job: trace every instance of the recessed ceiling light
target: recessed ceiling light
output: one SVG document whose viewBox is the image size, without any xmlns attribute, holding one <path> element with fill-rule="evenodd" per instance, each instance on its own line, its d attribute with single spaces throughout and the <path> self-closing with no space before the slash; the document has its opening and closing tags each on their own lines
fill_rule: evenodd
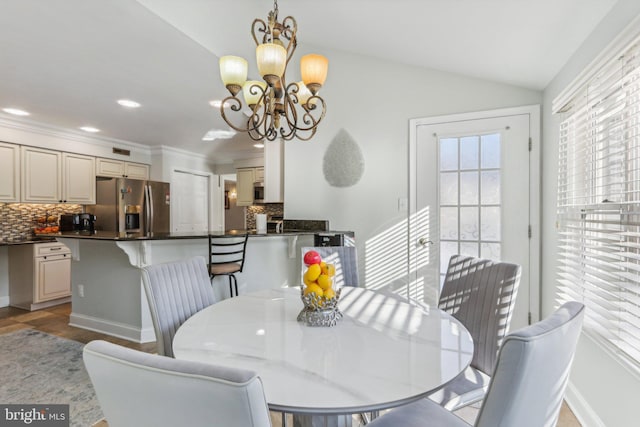
<svg viewBox="0 0 640 427">
<path fill-rule="evenodd" d="M 235 136 L 236 132 L 232 130 L 225 130 L 211 129 L 213 130 L 209 130 L 203 137 L 202 140 L 205 141 L 212 141 L 218 139 L 229 139 Z"/>
<path fill-rule="evenodd" d="M 80 129 L 86 132 L 95 133 L 100 132 L 100 129 L 94 128 L 96 127 L 86 126 L 82 126 L 84 127 L 80 127 Z"/>
<path fill-rule="evenodd" d="M 264 148 L 264 144 L 262 143 L 255 143 L 253 146 L 257 148 Z"/>
<path fill-rule="evenodd" d="M 222 100 L 213 100 L 209 102 L 210 105 L 215 108 L 220 108 L 222 104 Z M 225 108 L 229 108 L 231 105 L 231 103 L 227 101 L 225 104 Z"/>
<path fill-rule="evenodd" d="M 121 99 L 117 101 L 118 104 L 124 107 L 131 108 L 137 108 L 141 106 L 141 104 L 135 101 L 127 99 Z"/>
<path fill-rule="evenodd" d="M 5 108 L 1 111 L 3 111 L 10 114 L 20 116 L 29 116 L 30 114 L 29 112 L 22 110 L 14 108 Z"/>
</svg>

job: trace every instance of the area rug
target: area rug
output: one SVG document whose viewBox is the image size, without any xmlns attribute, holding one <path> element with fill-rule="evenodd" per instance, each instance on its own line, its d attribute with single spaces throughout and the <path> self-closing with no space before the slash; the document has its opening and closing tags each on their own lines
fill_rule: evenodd
<svg viewBox="0 0 640 427">
<path fill-rule="evenodd" d="M 25 329 L 10 333 L 0 335 L 0 403 L 7 404 L 70 404 L 70 426 L 84 427 L 90 426 L 103 417 L 96 396 L 82 360 L 82 343 L 58 337 L 42 332 L 29 329 Z"/>
</svg>

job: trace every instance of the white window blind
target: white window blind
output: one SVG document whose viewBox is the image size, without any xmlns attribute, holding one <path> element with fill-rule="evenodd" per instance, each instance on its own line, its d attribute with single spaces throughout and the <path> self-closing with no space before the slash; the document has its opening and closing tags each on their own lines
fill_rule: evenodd
<svg viewBox="0 0 640 427">
<path fill-rule="evenodd" d="M 583 301 L 588 307 L 584 329 L 640 369 L 640 46 L 635 44 L 607 64 L 586 84 L 563 110 L 563 120 L 560 127 L 558 191 L 558 249 L 559 261 L 557 302 L 562 303 L 569 300 Z"/>
</svg>

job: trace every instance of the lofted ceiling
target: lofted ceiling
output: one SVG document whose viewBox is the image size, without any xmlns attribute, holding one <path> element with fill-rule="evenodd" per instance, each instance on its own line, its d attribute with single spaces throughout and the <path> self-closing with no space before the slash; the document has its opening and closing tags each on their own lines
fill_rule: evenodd
<svg viewBox="0 0 640 427">
<path fill-rule="evenodd" d="M 203 154 L 219 164 L 259 155 L 251 141 L 241 135 L 229 140 L 201 141 L 209 129 L 228 129 L 208 101 L 226 96 L 217 69 L 217 56 L 234 53 L 250 58 L 254 56 L 250 28 L 253 18 L 265 19 L 274 3 L 264 0 L 1 0 L 0 9 L 0 108 L 11 107 L 27 110 L 32 114 L 27 120 L 75 130 L 86 125 L 97 127 L 103 137 L 154 146 L 165 145 Z M 280 18 L 291 14 L 298 22 L 299 43 L 316 46 L 320 54 L 323 48 L 354 52 L 400 63 L 446 71 L 539 90 L 545 87 L 615 3 L 615 0 L 294 0 L 279 0 Z M 128 110 L 115 104 L 121 97 L 141 102 L 141 109 Z M 0 117 L 14 117 L 0 112 Z"/>
</svg>

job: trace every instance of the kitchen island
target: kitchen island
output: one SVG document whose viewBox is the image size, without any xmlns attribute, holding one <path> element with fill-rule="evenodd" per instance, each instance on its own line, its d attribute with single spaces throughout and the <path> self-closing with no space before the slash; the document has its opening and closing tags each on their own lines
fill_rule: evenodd
<svg viewBox="0 0 640 427">
<path fill-rule="evenodd" d="M 72 312 L 70 318 L 70 325 L 100 332 L 138 342 L 149 342 L 155 340 L 152 321 L 142 283 L 142 268 L 148 265 L 201 256 L 208 262 L 208 234 L 196 233 L 168 233 L 143 236 L 134 234 L 107 232 L 84 233 L 80 232 L 67 232 L 51 235 L 70 248 L 72 255 L 71 279 L 72 283 Z M 296 286 L 300 285 L 301 265 L 301 247 L 313 245 L 315 231 L 298 230 L 279 233 L 260 233 L 250 230 L 245 259 L 245 267 L 242 273 L 237 274 L 239 294 L 263 289 Z M 213 279 L 213 287 L 217 300 L 229 297 L 227 277 L 221 276 Z M 217 236 L 237 237 L 246 234 L 246 230 L 234 230 L 226 232 L 211 232 Z"/>
</svg>

